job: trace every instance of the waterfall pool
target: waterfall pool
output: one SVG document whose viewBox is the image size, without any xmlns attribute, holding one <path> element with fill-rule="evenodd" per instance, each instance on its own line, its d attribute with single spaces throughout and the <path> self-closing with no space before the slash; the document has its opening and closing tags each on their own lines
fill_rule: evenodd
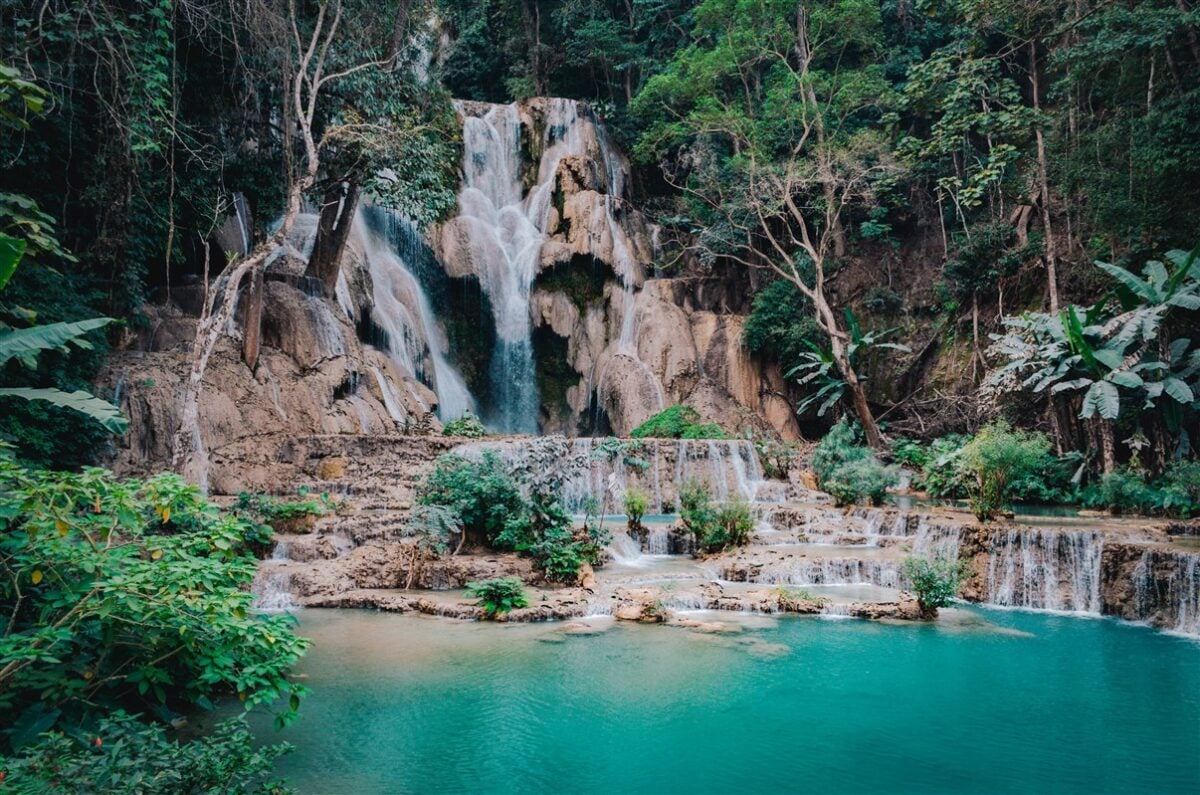
<svg viewBox="0 0 1200 795">
<path fill-rule="evenodd" d="M 943 792 L 1194 792 L 1200 777 L 1200 643 L 1113 621 L 1017 611 L 966 608 L 944 611 L 937 625 L 894 625 L 856 620 L 702 614 L 705 621 L 732 622 L 737 632 L 708 634 L 677 627 L 596 623 L 597 634 L 568 635 L 562 624 L 514 625 L 483 624 L 353 610 L 299 611 L 300 631 L 315 641 L 300 668 L 313 690 L 296 725 L 276 733 L 265 719 L 258 728 L 263 740 L 292 742 L 297 750 L 279 761 L 280 770 L 301 793 L 552 792 L 592 793 Z"/>
</svg>

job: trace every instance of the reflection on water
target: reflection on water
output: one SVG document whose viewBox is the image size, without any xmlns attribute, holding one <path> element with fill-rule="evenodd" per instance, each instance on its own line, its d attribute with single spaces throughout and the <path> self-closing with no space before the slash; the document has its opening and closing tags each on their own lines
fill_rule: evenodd
<svg viewBox="0 0 1200 795">
<path fill-rule="evenodd" d="M 566 624 L 492 625 L 357 611 L 300 611 L 301 631 L 316 642 L 300 668 L 314 692 L 303 704 L 301 721 L 281 734 L 298 748 L 281 766 L 301 793 L 486 792 L 809 792 L 1194 791 L 1200 747 L 1200 644 L 1113 622 L 971 608 L 948 611 L 937 627 L 688 612 L 693 628 L 637 626 L 600 619 Z M 263 723 L 263 739 L 279 737 Z"/>
</svg>

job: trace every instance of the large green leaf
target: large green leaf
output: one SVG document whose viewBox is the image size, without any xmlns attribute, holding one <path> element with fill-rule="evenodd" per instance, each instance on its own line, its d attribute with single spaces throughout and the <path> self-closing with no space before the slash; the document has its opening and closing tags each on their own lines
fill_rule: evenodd
<svg viewBox="0 0 1200 795">
<path fill-rule="evenodd" d="M 11 277 L 20 261 L 27 247 L 28 242 L 0 232 L 0 289 L 3 289 Z"/>
<path fill-rule="evenodd" d="M 1096 265 L 1115 279 L 1123 286 L 1148 303 L 1152 304 L 1161 302 L 1157 292 L 1151 284 L 1127 270 L 1118 266 L 1100 261 L 1096 261 Z"/>
<path fill-rule="evenodd" d="M 116 406 L 87 392 L 80 390 L 68 393 L 61 390 L 49 388 L 0 388 L 0 397 L 16 397 L 33 401 L 42 401 L 77 411 L 95 420 L 112 433 L 119 434 L 124 432 L 128 425 L 128 421 Z"/>
<path fill-rule="evenodd" d="M 1098 415 L 1105 419 L 1114 419 L 1118 416 L 1120 408 L 1120 402 L 1118 390 L 1112 383 L 1105 381 L 1096 381 L 1088 390 L 1085 395 L 1080 417 L 1085 419 Z"/>
<path fill-rule="evenodd" d="M 36 358 L 39 353 L 46 350 L 60 348 L 70 342 L 82 347 L 88 347 L 87 343 L 80 338 L 87 333 L 113 322 L 112 318 L 103 317 L 73 322 L 63 322 L 37 326 L 24 329 L 8 329 L 0 330 L 0 366 L 14 358 L 18 358 L 29 367 L 36 366 Z"/>
<path fill-rule="evenodd" d="M 1130 388 L 1139 388 L 1143 386 L 1143 379 L 1136 374 L 1127 370 L 1115 370 L 1107 375 L 1107 380 L 1119 386 Z"/>
<path fill-rule="evenodd" d="M 1178 378 L 1173 377 L 1169 377 L 1163 380 L 1163 389 L 1166 394 L 1181 404 L 1189 404 L 1195 400 L 1194 395 L 1192 390 L 1187 383 Z"/>
</svg>

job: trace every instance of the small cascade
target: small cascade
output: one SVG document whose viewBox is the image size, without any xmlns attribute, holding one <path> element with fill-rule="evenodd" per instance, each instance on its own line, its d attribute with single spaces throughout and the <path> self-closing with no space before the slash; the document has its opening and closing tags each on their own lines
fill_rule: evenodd
<svg viewBox="0 0 1200 795">
<path fill-rule="evenodd" d="M 280 612 L 295 609 L 297 606 L 291 592 L 291 575 L 284 565 L 261 565 L 252 583 L 251 589 L 255 596 L 251 608 L 261 612 Z"/>
<path fill-rule="evenodd" d="M 1103 535 L 1097 532 L 1075 532 L 1042 530 L 1030 528 L 1013 528 L 993 531 L 988 536 L 989 546 L 984 598 L 988 603 L 1004 606 L 1091 613 L 1098 614 L 1102 612 L 1100 584 Z"/>
<path fill-rule="evenodd" d="M 658 528 L 656 529 L 651 529 L 647 532 L 644 547 L 644 552 L 649 555 L 669 555 L 671 550 L 670 535 L 666 528 Z"/>
<path fill-rule="evenodd" d="M 639 567 L 646 565 L 645 557 L 638 542 L 625 532 L 614 532 L 608 549 L 615 563 L 626 566 Z"/>
<path fill-rule="evenodd" d="M 1158 549 L 1147 549 L 1142 554 L 1132 573 L 1134 589 L 1133 611 L 1124 616 L 1135 620 L 1151 621 L 1162 628 L 1185 635 L 1200 636 L 1200 554 Z"/>
</svg>

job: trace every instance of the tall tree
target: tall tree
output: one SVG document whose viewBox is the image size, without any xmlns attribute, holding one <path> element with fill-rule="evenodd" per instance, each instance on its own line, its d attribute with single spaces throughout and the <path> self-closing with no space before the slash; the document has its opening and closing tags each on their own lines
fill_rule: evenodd
<svg viewBox="0 0 1200 795">
<path fill-rule="evenodd" d="M 636 150 L 642 159 L 658 158 L 669 180 L 680 190 L 691 227 L 688 244 L 704 261 L 729 260 L 751 268 L 768 268 L 789 281 L 811 303 L 814 319 L 825 334 L 853 408 L 872 447 L 883 443 L 863 385 L 848 353 L 849 338 L 830 294 L 836 263 L 847 251 L 846 227 L 857 214 L 874 205 L 876 184 L 896 171 L 882 128 L 897 96 L 877 61 L 882 32 L 878 3 L 863 0 L 820 3 L 773 0 L 758 3 L 706 0 L 697 7 L 693 42 L 677 54 L 663 73 L 650 80 L 632 108 L 648 124 Z"/>
</svg>

